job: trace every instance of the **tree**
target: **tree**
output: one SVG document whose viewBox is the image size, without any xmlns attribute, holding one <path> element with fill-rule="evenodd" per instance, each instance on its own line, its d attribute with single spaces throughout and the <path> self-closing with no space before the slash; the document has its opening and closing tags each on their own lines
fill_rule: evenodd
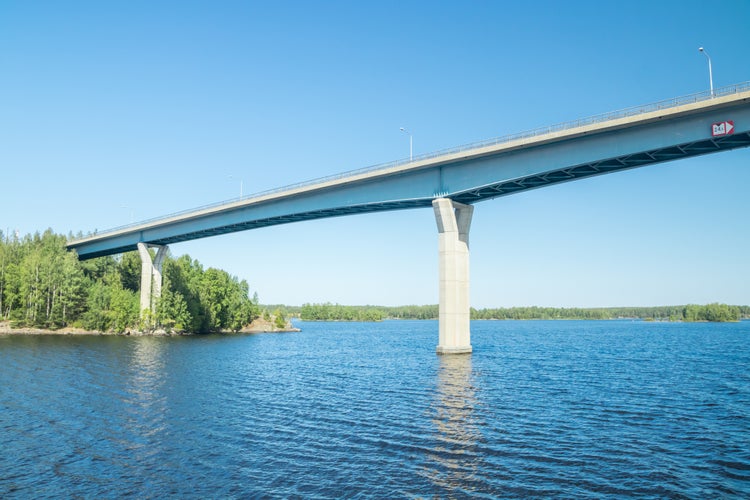
<svg viewBox="0 0 750 500">
<path fill-rule="evenodd" d="M 140 291 L 141 270 L 142 266 L 140 257 L 137 251 L 123 253 L 118 263 L 118 267 L 121 283 L 124 289 L 130 290 L 136 292 Z"/>
<path fill-rule="evenodd" d="M 273 314 L 274 316 L 274 326 L 278 329 L 282 329 L 286 327 L 287 320 L 283 314 L 280 309 L 276 309 Z"/>
<path fill-rule="evenodd" d="M 187 256 L 165 259 L 163 271 L 164 281 L 161 298 L 155 301 L 154 309 L 145 320 L 139 315 L 140 258 L 135 251 L 116 257 L 111 256 L 79 261 L 75 253 L 66 250 L 66 238 L 49 230 L 19 239 L 0 232 L 0 319 L 11 320 L 15 323 L 47 328 L 58 328 L 72 323 L 95 331 L 122 331 L 129 328 L 144 328 L 163 327 L 170 330 L 197 332 L 206 332 L 228 329 L 239 330 L 259 314 L 257 295 L 250 298 L 248 283 L 217 269 L 204 270 L 200 263 Z"/>
<path fill-rule="evenodd" d="M 162 295 L 157 304 L 157 322 L 171 332 L 172 331 L 182 332 L 187 331 L 192 322 L 192 317 L 188 309 L 187 303 L 182 294 L 178 291 L 173 291 L 167 288 L 162 291 Z"/>
</svg>

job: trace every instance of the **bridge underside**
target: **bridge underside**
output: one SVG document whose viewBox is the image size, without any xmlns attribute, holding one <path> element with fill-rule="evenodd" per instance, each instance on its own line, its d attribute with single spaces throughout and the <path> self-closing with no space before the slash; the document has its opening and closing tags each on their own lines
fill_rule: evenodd
<svg viewBox="0 0 750 500">
<path fill-rule="evenodd" d="M 445 194 L 446 197 L 463 204 L 469 204 L 546 186 L 658 163 L 750 146 L 750 132 L 698 141 L 585 163 L 561 169 L 514 179 L 502 181 L 464 191 Z M 435 197 L 429 197 L 335 207 L 287 214 L 280 216 L 251 220 L 152 240 L 148 243 L 156 245 L 166 245 L 201 238 L 289 223 L 341 216 L 384 211 L 431 207 Z M 88 258 L 113 253 L 111 251 L 85 255 L 81 258 Z M 126 251 L 131 249 L 126 247 L 120 251 Z"/>
<path fill-rule="evenodd" d="M 484 200 L 559 183 L 658 163 L 750 146 L 750 132 L 698 141 L 595 161 L 527 177 L 491 184 L 460 193 L 452 194 L 450 198 L 461 203 L 469 204 Z"/>
<path fill-rule="evenodd" d="M 415 208 L 431 207 L 432 199 L 408 200 L 339 207 L 297 213 L 248 221 L 220 227 L 201 230 L 191 233 L 164 238 L 153 242 L 157 244 L 168 244 L 186 241 L 199 238 L 221 235 L 229 233 L 277 225 L 318 219 L 383 211 L 390 211 Z"/>
</svg>

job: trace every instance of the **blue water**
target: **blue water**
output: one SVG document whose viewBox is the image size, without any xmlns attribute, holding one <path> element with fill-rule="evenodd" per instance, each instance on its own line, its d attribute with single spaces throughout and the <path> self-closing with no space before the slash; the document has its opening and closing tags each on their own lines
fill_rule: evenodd
<svg viewBox="0 0 750 500">
<path fill-rule="evenodd" d="M 381 323 L 301 323 L 300 333 L 156 338 L 43 336 L 0 337 L 0 498 L 116 497 L 305 498 L 623 497 L 750 498 L 750 324 L 684 324 L 632 322 L 516 321 L 472 323 L 472 356 L 436 356 L 437 326 L 436 322 L 389 321 Z"/>
</svg>

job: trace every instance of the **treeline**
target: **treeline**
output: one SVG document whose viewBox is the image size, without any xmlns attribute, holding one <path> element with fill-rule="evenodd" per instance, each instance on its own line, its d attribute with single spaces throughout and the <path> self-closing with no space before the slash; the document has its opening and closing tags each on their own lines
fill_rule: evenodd
<svg viewBox="0 0 750 500">
<path fill-rule="evenodd" d="M 471 309 L 471 320 L 604 320 L 626 318 L 661 321 L 735 321 L 750 317 L 750 307 L 714 303 L 705 305 L 641 307 L 593 308 L 568 308 L 526 307 Z M 438 305 L 386 307 L 380 306 L 346 306 L 327 303 L 325 304 L 305 304 L 300 308 L 280 306 L 290 313 L 308 321 L 379 321 L 383 319 L 438 319 Z"/>
<path fill-rule="evenodd" d="M 514 308 L 471 309 L 471 318 L 477 320 L 519 320 L 540 319 L 544 320 L 555 319 L 570 319 L 597 320 L 610 319 L 614 317 L 610 311 L 603 309 L 563 308 L 529 307 L 512 307 Z M 629 317 L 638 317 L 636 316 L 626 316 Z"/>
<path fill-rule="evenodd" d="M 690 305 L 686 306 L 683 312 L 682 320 L 691 322 L 700 321 L 718 322 L 739 321 L 743 315 L 739 306 L 732 306 L 725 304 L 714 303 L 706 305 Z"/>
<path fill-rule="evenodd" d="M 524 307 L 472 310 L 471 315 L 472 319 L 512 319 L 523 320 L 536 319 L 549 320 L 557 319 L 602 320 L 628 318 L 662 321 L 715 321 L 719 322 L 732 321 L 737 321 L 750 315 L 750 307 L 744 306 L 732 306 L 714 303 L 715 304 L 701 305 L 642 307 L 592 308 L 562 308 Z"/>
<path fill-rule="evenodd" d="M 260 315 L 256 297 L 250 298 L 248 284 L 219 269 L 205 268 L 197 261 L 185 255 L 175 259 L 168 255 L 164 262 L 162 295 L 151 311 L 141 315 L 139 293 L 141 265 L 137 252 L 79 261 L 75 253 L 65 250 L 66 238 L 48 231 L 22 237 L 0 234 L 0 320 L 11 321 L 12 326 L 51 329 L 71 327 L 104 332 L 122 332 L 130 329 L 144 331 L 162 329 L 169 331 L 203 333 L 225 330 L 239 330 Z"/>
<path fill-rule="evenodd" d="M 393 319 L 437 319 L 439 315 L 438 304 L 433 305 L 423 305 L 421 306 L 413 305 L 394 307 L 385 307 L 384 310 L 387 317 Z"/>
<path fill-rule="evenodd" d="M 310 321 L 380 321 L 384 319 L 438 319 L 438 305 L 428 305 L 418 306 L 414 305 L 393 307 L 375 306 L 346 306 L 338 304 L 325 303 L 321 304 L 308 304 L 299 307 L 289 306 L 274 306 L 291 315 L 299 316 L 301 320 Z"/>
<path fill-rule="evenodd" d="M 369 306 L 344 306 L 337 304 L 326 303 L 322 304 L 304 304 L 301 308 L 299 314 L 301 319 L 307 321 L 381 321 L 385 316 L 382 309 Z"/>
</svg>

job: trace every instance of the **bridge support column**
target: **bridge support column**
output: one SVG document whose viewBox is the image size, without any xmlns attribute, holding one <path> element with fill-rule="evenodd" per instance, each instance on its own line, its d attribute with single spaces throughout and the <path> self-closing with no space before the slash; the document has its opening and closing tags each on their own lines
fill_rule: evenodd
<svg viewBox="0 0 750 500">
<path fill-rule="evenodd" d="M 458 203 L 446 198 L 434 199 L 433 204 L 439 235 L 439 342 L 437 348 L 437 354 L 456 354 L 471 353 L 470 329 L 469 272 L 469 233 L 473 210 L 472 206 Z"/>
<path fill-rule="evenodd" d="M 146 243 L 139 242 L 137 245 L 142 264 L 140 298 L 140 311 L 153 310 L 153 305 L 154 299 L 160 297 L 162 284 L 162 265 L 168 249 L 168 246 L 155 246 L 158 250 L 153 262 Z"/>
</svg>

